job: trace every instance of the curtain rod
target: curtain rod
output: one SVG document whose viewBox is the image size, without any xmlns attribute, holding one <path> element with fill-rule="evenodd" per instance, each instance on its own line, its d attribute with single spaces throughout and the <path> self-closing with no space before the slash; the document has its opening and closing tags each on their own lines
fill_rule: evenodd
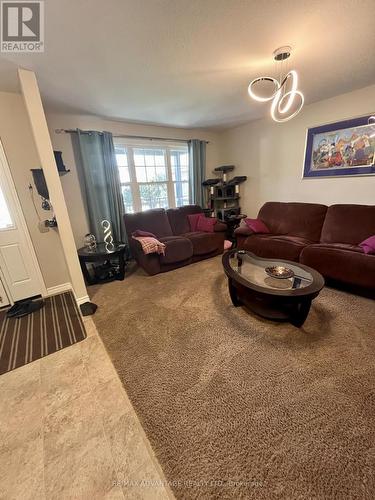
<svg viewBox="0 0 375 500">
<path fill-rule="evenodd" d="M 163 141 L 184 142 L 189 142 L 189 139 L 166 138 L 160 137 L 141 136 L 135 135 L 115 135 L 114 133 L 113 137 L 118 138 L 127 138 L 136 139 Z M 78 131 L 75 129 L 55 129 L 55 133 L 59 134 L 64 133 L 75 133 Z M 90 131 L 83 131 L 83 133 L 90 133 Z M 208 145 L 209 141 L 203 141 Z"/>
</svg>

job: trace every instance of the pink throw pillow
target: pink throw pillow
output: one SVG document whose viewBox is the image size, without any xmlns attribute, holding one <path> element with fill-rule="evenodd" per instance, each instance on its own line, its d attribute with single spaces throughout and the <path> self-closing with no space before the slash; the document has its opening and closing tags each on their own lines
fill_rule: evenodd
<svg viewBox="0 0 375 500">
<path fill-rule="evenodd" d="M 270 233 L 269 229 L 267 227 L 262 220 L 258 219 L 254 219 L 246 218 L 245 221 L 246 225 L 255 233 Z"/>
<path fill-rule="evenodd" d="M 213 217 L 205 217 L 204 215 L 200 214 L 197 225 L 197 231 L 208 232 L 213 233 L 214 231 L 214 227 L 217 222 L 217 218 Z"/>
<path fill-rule="evenodd" d="M 364 253 L 369 254 L 375 254 L 375 235 L 374 235 L 372 236 L 371 236 L 359 244 L 359 246 L 363 249 Z"/>
<path fill-rule="evenodd" d="M 197 231 L 198 218 L 199 219 L 204 214 L 200 213 L 195 213 L 197 214 L 191 214 L 187 216 L 188 218 L 189 223 L 191 232 L 193 232 Z"/>
</svg>

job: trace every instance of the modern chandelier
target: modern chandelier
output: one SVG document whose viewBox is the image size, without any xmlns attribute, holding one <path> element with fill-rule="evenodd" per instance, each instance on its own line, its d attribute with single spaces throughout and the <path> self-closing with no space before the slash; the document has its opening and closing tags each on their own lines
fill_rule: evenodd
<svg viewBox="0 0 375 500">
<path fill-rule="evenodd" d="M 304 96 L 298 89 L 298 76 L 296 70 L 289 70 L 287 60 L 291 55 L 291 46 L 284 46 L 274 50 L 273 57 L 276 66 L 279 71 L 279 79 L 268 76 L 259 77 L 250 82 L 248 89 L 248 93 L 255 101 L 263 102 L 272 101 L 270 113 L 273 120 L 277 122 L 284 122 L 289 120 L 296 116 L 302 109 L 304 102 Z"/>
</svg>

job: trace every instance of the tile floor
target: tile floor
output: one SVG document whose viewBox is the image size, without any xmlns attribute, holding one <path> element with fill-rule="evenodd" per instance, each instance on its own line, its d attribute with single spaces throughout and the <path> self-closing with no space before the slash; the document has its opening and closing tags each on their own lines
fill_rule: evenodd
<svg viewBox="0 0 375 500">
<path fill-rule="evenodd" d="M 163 499 L 174 498 L 169 488 L 165 486 L 165 479 L 123 387 L 98 335 L 92 318 L 88 317 L 84 319 L 88 337 L 82 342 L 8 373 L 0 376 L 0 500 L 21 499 Z"/>
</svg>

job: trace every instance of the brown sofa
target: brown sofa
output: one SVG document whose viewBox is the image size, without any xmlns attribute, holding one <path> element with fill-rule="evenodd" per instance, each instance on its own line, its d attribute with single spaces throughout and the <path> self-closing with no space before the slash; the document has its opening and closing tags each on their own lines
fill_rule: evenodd
<svg viewBox="0 0 375 500">
<path fill-rule="evenodd" d="M 330 284 L 348 287 L 353 291 L 375 296 L 375 255 L 366 255 L 358 245 L 364 240 L 375 233 L 375 206 L 359 205 L 335 205 L 328 207 L 320 204 L 268 202 L 259 211 L 258 218 L 262 220 L 270 230 L 270 234 L 254 234 L 246 227 L 241 227 L 235 230 L 238 247 L 252 252 L 262 257 L 284 259 L 301 262 L 319 271 Z"/>
<path fill-rule="evenodd" d="M 212 257 L 223 253 L 225 236 L 227 225 L 220 222 L 215 224 L 213 233 L 203 232 L 191 232 L 188 218 L 188 214 L 203 213 L 202 208 L 194 204 L 175 209 L 154 209 L 138 213 L 123 215 L 131 252 L 138 263 L 148 274 L 152 275 L 181 267 L 197 261 Z M 144 255 L 140 243 L 132 238 L 132 233 L 138 229 L 154 233 L 157 239 L 166 245 L 165 255 L 152 254 Z"/>
</svg>

